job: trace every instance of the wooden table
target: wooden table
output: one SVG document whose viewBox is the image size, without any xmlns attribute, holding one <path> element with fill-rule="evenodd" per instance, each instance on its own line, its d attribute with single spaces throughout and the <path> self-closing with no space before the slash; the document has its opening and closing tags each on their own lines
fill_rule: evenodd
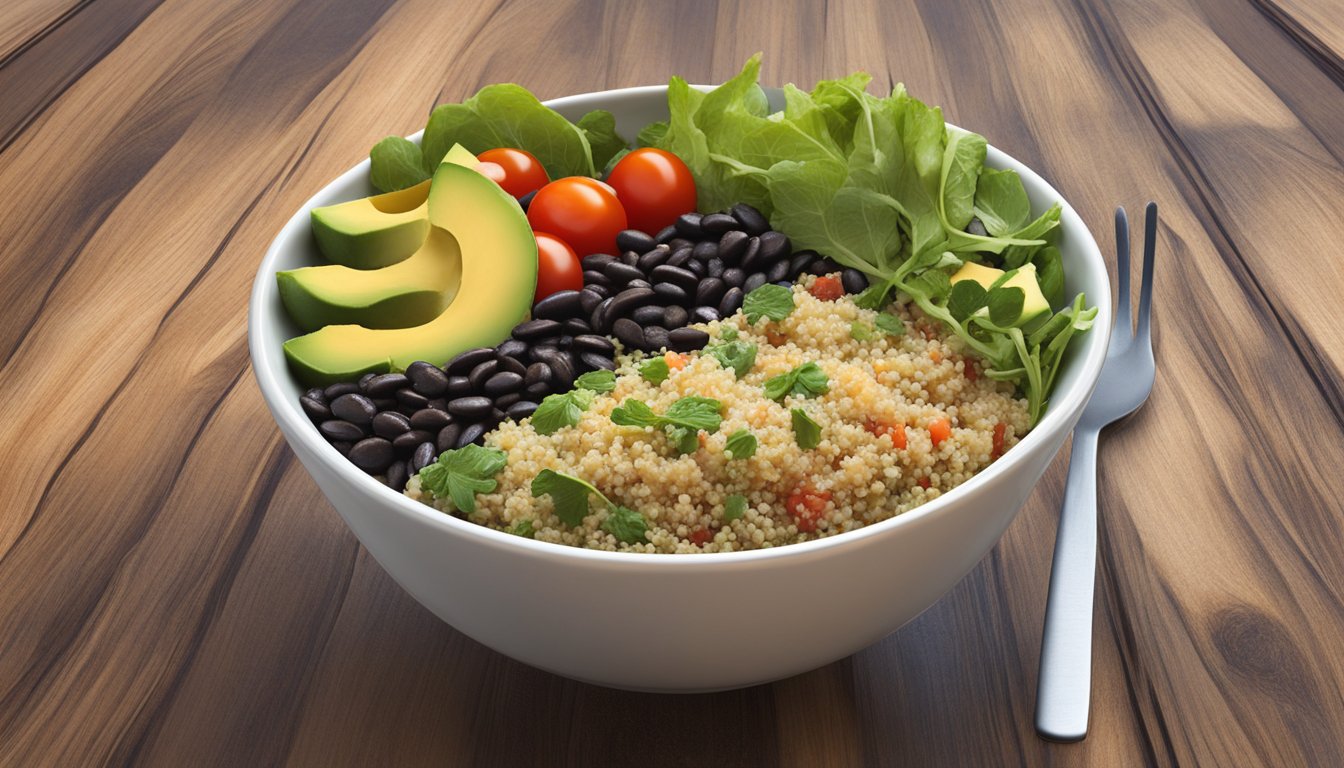
<svg viewBox="0 0 1344 768">
<path fill-rule="evenodd" d="M 392 0 L 7 0 L 0 12 L 0 423 L 0 765 L 526 764 L 1337 765 L 1344 747 L 1344 349 L 1339 310 L 1344 292 L 1344 27 L 1325 1 L 1158 0 L 941 4 L 934 2 L 733 3 L 481 3 Z M 720 81 L 762 49 L 767 83 L 806 83 L 865 67 L 879 89 L 898 81 L 1044 174 L 1073 202 L 1109 252 L 1112 207 L 1161 202 L 1156 389 L 1146 409 L 1102 439 L 1101 547 L 1091 736 L 1081 745 L 1047 745 L 1031 724 L 1039 640 L 1065 460 L 1061 455 L 1003 541 L 968 578 L 918 620 L 865 652 L 806 675 L 749 690 L 702 696 L 637 695 L 581 685 L 523 666 L 467 640 L 405 595 L 364 552 L 290 453 L 265 409 L 247 363 L 246 295 L 264 247 L 293 210 L 382 136 L 418 130 L 433 103 L 463 98 L 490 81 L 519 81 L 544 97 L 666 80 Z"/>
</svg>

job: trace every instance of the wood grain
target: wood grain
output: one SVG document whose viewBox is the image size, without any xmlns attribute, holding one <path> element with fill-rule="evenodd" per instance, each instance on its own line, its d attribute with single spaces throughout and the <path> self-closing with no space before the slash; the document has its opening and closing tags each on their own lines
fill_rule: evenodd
<svg viewBox="0 0 1344 768">
<path fill-rule="evenodd" d="M 1336 765 L 1344 749 L 1344 352 L 1336 308 L 1344 283 L 1337 243 L 1344 241 L 1344 28 L 1337 8 L 1319 0 L 854 1 L 674 3 L 256 0 L 15 0 L 0 9 L 0 462 L 0 765 L 722 764 L 727 765 Z M 244 314 L 249 285 L 264 246 L 297 206 L 382 136 L 418 130 L 429 107 L 495 81 L 520 81 L 543 97 L 663 81 L 672 72 L 703 83 L 721 80 L 762 49 L 765 81 L 807 83 L 862 67 L 885 89 L 898 81 L 1046 175 L 1107 244 L 1113 206 L 1162 205 L 1156 332 L 1158 383 L 1148 407 L 1104 436 L 1100 482 L 1102 517 L 1092 734 L 1080 745 L 1045 744 L 1032 731 L 1036 660 L 1065 460 L 1057 461 L 996 549 L 940 603 L 896 634 L 847 660 L 773 685 L 714 695 L 671 697 L 621 693 L 566 681 L 500 657 L 439 622 L 391 582 L 334 515 L 273 427 L 247 366 Z"/>
</svg>

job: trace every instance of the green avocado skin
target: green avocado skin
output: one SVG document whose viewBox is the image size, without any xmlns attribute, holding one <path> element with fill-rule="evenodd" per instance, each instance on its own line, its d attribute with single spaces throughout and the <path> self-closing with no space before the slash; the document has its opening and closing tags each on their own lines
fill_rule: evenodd
<svg viewBox="0 0 1344 768">
<path fill-rule="evenodd" d="M 357 269 L 376 269 L 392 265 L 404 259 L 421 246 L 428 234 L 430 225 L 427 218 L 405 222 L 386 229 L 352 232 L 334 229 L 315 208 L 311 216 L 313 235 L 320 251 L 330 262 Z"/>
</svg>

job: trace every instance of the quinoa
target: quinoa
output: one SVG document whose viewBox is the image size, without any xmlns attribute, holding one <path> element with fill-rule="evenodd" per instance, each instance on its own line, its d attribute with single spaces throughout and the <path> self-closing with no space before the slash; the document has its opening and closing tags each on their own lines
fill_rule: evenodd
<svg viewBox="0 0 1344 768">
<path fill-rule="evenodd" d="M 507 531 L 529 520 L 536 540 L 602 550 L 648 553 L 708 553 L 775 547 L 838 534 L 898 515 L 935 498 L 969 479 L 996 458 L 994 433 L 1000 424 L 1000 452 L 1014 445 L 1030 426 L 1026 400 L 1016 397 L 1012 385 L 980 376 L 978 365 L 940 325 L 902 304 L 890 308 L 904 323 L 906 332 L 898 337 L 879 333 L 861 342 L 850 335 L 854 322 L 872 329 L 876 314 L 845 298 L 823 302 L 807 292 L 814 278 L 793 286 L 796 309 L 782 321 L 749 324 L 741 312 L 717 322 L 695 326 L 709 333 L 713 344 L 730 328 L 759 348 L 753 368 L 741 379 L 707 353 L 686 353 L 685 366 L 657 385 L 645 380 L 637 371 L 644 354 L 618 354 L 615 391 L 597 395 L 577 425 L 540 436 L 528 420 L 505 423 L 486 436 L 486 445 L 506 451 L 508 464 L 496 476 L 497 490 L 477 496 L 472 522 Z M 600 528 L 608 509 L 596 503 L 580 526 L 569 528 L 555 516 L 549 495 L 534 499 L 529 484 L 546 468 L 585 479 L 616 503 L 641 512 L 648 524 L 647 542 L 627 545 Z M 662 431 L 615 425 L 609 416 L 627 398 L 641 399 L 661 414 L 680 397 L 692 395 L 717 399 L 723 404 L 721 429 L 700 435 L 700 449 L 680 456 Z M 765 398 L 763 382 L 807 362 L 816 362 L 829 377 L 829 392 L 811 399 L 789 394 L 781 403 Z M 809 451 L 798 447 L 792 427 L 792 408 L 801 408 L 821 426 L 821 443 Z M 751 458 L 733 460 L 725 452 L 726 438 L 741 428 L 751 431 L 759 445 Z M 418 475 L 408 484 L 407 495 L 462 517 L 449 502 L 422 490 Z M 724 521 L 724 501 L 737 493 L 749 502 L 741 518 Z M 936 447 L 928 426 L 945 418 L 952 428 Z M 905 448 L 897 448 L 889 431 L 904 428 Z"/>
</svg>

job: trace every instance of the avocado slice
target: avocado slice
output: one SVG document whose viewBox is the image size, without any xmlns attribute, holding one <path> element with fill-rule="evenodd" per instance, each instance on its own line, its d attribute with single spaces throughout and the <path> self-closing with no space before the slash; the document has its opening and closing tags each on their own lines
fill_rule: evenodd
<svg viewBox="0 0 1344 768">
<path fill-rule="evenodd" d="M 1043 317 L 1048 317 L 1051 309 L 1039 286 L 1036 270 L 1034 264 L 1026 264 L 1010 273 L 994 268 L 968 261 L 949 279 L 952 284 L 965 280 L 974 280 L 988 290 L 994 287 L 1015 287 L 1023 290 L 1024 298 L 1022 312 L 1012 325 L 1026 328 Z M 975 314 L 987 314 L 987 309 L 982 308 Z"/>
<path fill-rule="evenodd" d="M 497 345 L 530 311 L 537 278 L 537 247 L 528 222 L 518 202 L 494 182 L 473 170 L 446 162 L 435 171 L 427 203 L 429 222 L 446 234 L 444 248 L 458 247 L 461 271 L 455 298 L 437 317 L 425 324 L 399 329 L 372 329 L 354 325 L 329 325 L 317 331 L 290 340 L 283 346 L 292 369 L 306 385 L 320 385 L 355 378 L 364 373 L 403 370 L 411 363 L 421 359 L 440 366 L 462 351 L 475 347 Z"/>
<path fill-rule="evenodd" d="M 429 233 L 429 223 L 426 204 L 431 182 L 427 180 L 410 188 L 333 205 L 315 208 L 310 213 L 314 237 L 324 257 L 335 264 L 357 269 L 376 269 L 395 264 L 411 256 L 424 242 Z M 474 155 L 460 145 L 455 145 L 442 161 L 474 168 L 478 161 Z"/>
<path fill-rule="evenodd" d="M 432 227 L 423 244 L 408 258 L 390 266 L 374 270 L 356 270 L 342 265 L 324 265 L 279 272 L 276 276 L 281 299 L 290 317 L 305 331 L 314 331 L 326 325 L 352 324 L 378 329 L 407 327 L 429 322 L 442 312 L 456 293 L 461 273 L 461 257 L 455 239 L 440 228 Z"/>
</svg>

